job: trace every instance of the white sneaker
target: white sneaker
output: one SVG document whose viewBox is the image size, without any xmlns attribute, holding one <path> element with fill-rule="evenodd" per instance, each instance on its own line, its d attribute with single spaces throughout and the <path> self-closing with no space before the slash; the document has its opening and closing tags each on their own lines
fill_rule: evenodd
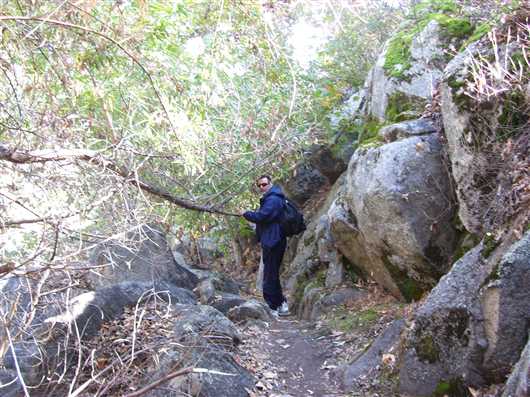
<svg viewBox="0 0 530 397">
<path fill-rule="evenodd" d="M 271 308 L 271 313 L 273 317 L 277 319 L 279 317 L 279 313 L 278 310 L 272 310 Z"/>
<path fill-rule="evenodd" d="M 277 311 L 279 316 L 287 316 L 290 314 L 288 305 L 286 301 L 284 301 L 280 307 L 279 307 Z"/>
</svg>

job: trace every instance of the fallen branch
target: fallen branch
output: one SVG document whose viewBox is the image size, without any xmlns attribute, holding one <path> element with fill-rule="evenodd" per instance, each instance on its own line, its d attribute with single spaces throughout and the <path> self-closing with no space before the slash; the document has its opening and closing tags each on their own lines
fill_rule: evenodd
<svg viewBox="0 0 530 397">
<path fill-rule="evenodd" d="M 0 143 L 0 160 L 7 161 L 18 164 L 43 163 L 51 161 L 76 160 L 81 160 L 111 171 L 125 179 L 126 182 L 147 192 L 183 208 L 196 211 L 220 214 L 230 216 L 241 216 L 238 214 L 223 211 L 210 207 L 202 206 L 175 196 L 168 192 L 160 188 L 143 181 L 133 175 L 134 173 L 110 160 L 101 155 L 99 152 L 87 149 L 48 149 L 29 151 L 9 147 L 8 145 Z"/>
</svg>

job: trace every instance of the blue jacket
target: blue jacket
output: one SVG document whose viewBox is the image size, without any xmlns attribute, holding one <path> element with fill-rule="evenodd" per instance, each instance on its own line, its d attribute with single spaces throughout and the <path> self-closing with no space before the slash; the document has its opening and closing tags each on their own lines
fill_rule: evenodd
<svg viewBox="0 0 530 397">
<path fill-rule="evenodd" d="M 244 218 L 251 222 L 256 224 L 256 232 L 259 240 L 262 246 L 272 247 L 280 242 L 285 237 L 279 223 L 279 219 L 284 209 L 285 196 L 279 186 L 274 185 L 260 198 L 260 208 L 256 211 L 247 211 L 243 214 Z"/>
</svg>

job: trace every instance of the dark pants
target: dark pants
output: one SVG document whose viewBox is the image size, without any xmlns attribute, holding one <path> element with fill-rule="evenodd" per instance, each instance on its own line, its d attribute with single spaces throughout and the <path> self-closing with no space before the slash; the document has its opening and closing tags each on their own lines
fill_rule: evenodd
<svg viewBox="0 0 530 397">
<path fill-rule="evenodd" d="M 282 291 L 279 275 L 281 263 L 286 249 L 286 239 L 282 239 L 279 243 L 271 247 L 262 246 L 262 251 L 264 267 L 263 272 L 263 297 L 272 310 L 276 310 L 285 300 Z"/>
</svg>

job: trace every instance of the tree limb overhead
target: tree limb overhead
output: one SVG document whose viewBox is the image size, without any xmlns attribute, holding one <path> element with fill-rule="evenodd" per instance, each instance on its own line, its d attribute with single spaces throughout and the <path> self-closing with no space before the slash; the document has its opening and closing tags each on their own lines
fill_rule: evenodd
<svg viewBox="0 0 530 397">
<path fill-rule="evenodd" d="M 126 182 L 156 196 L 183 208 L 196 211 L 221 214 L 231 216 L 239 216 L 239 214 L 230 213 L 214 209 L 213 207 L 202 206 L 175 196 L 169 192 L 145 182 L 134 176 L 134 174 L 124 167 L 120 166 L 111 160 L 106 158 L 97 151 L 86 149 L 47 149 L 28 151 L 10 147 L 6 144 L 0 143 L 0 160 L 7 161 L 18 164 L 43 163 L 51 161 L 76 160 L 81 160 L 113 172 L 124 178 Z"/>
</svg>

